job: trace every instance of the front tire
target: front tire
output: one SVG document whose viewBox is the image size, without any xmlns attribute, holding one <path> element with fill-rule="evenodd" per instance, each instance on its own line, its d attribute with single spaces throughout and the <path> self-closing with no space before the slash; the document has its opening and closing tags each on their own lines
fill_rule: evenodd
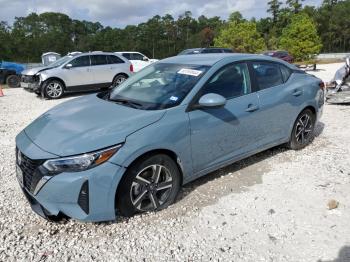
<svg viewBox="0 0 350 262">
<path fill-rule="evenodd" d="M 299 150 L 305 147 L 311 143 L 314 137 L 314 132 L 316 120 L 316 116 L 310 109 L 306 109 L 300 113 L 296 121 L 295 121 L 289 144 L 288 143 L 289 148 L 295 150 Z"/>
<path fill-rule="evenodd" d="M 58 99 L 62 97 L 64 93 L 64 86 L 61 81 L 55 80 L 50 80 L 44 84 L 43 93 L 46 98 L 51 99 Z"/>
<path fill-rule="evenodd" d="M 175 202 L 177 196 L 181 185 L 181 177 L 179 169 L 177 165 L 169 156 L 162 154 L 155 155 L 139 159 L 129 167 L 125 175 L 121 180 L 116 197 L 116 208 L 122 216 L 129 217 L 137 213 L 156 211 L 164 209 Z"/>
</svg>

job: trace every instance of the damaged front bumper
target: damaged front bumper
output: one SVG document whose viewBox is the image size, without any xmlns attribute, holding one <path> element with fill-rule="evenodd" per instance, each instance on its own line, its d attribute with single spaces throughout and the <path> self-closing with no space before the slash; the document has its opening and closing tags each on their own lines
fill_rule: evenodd
<svg viewBox="0 0 350 262">
<path fill-rule="evenodd" d="M 40 79 L 38 76 L 22 75 L 21 77 L 21 81 L 20 86 L 25 89 L 32 92 L 36 92 L 40 91 L 41 83 Z"/>
</svg>

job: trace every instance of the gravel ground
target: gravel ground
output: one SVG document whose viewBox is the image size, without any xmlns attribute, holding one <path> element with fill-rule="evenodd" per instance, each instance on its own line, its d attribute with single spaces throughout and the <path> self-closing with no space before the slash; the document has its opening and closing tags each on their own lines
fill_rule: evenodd
<svg viewBox="0 0 350 262">
<path fill-rule="evenodd" d="M 303 150 L 295 152 L 280 147 L 269 150 L 220 170 L 185 186 L 176 204 L 160 212 L 136 216 L 130 219 L 121 219 L 108 223 L 83 223 L 73 220 L 56 223 L 47 222 L 33 213 L 21 192 L 15 177 L 15 150 L 14 139 L 17 133 L 43 112 L 68 98 L 57 101 L 41 100 L 34 95 L 21 89 L 5 89 L 5 97 L 0 98 L 0 261 L 154 261 L 326 261 L 350 261 L 350 129 L 350 108 L 346 106 L 327 105 L 324 110 L 324 115 L 317 127 L 317 136 L 312 144 Z M 328 82 L 340 64 L 321 65 L 319 70 L 316 74 Z"/>
</svg>

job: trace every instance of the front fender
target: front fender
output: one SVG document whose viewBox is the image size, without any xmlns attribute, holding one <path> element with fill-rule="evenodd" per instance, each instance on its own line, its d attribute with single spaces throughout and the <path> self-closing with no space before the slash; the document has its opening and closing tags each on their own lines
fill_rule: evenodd
<svg viewBox="0 0 350 262">
<path fill-rule="evenodd" d="M 143 155 L 155 150 L 167 150 L 172 152 L 177 156 L 178 162 L 182 169 L 183 175 L 183 181 L 186 182 L 192 174 L 192 161 L 190 137 L 190 129 L 188 116 L 185 112 L 185 106 L 173 108 L 168 111 L 162 119 L 132 134 L 127 137 L 124 146 L 120 149 L 116 155 L 112 157 L 109 161 L 121 166 L 126 167 L 130 166 L 136 159 Z"/>
</svg>

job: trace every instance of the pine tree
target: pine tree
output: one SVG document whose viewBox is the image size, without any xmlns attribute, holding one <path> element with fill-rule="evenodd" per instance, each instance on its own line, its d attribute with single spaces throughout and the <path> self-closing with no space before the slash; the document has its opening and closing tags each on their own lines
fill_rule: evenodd
<svg viewBox="0 0 350 262">
<path fill-rule="evenodd" d="M 282 3 L 283 2 L 281 2 L 277 0 L 272 0 L 268 2 L 269 9 L 266 11 L 272 14 L 273 24 L 276 24 L 278 17 L 280 9 L 280 7 Z"/>
</svg>

